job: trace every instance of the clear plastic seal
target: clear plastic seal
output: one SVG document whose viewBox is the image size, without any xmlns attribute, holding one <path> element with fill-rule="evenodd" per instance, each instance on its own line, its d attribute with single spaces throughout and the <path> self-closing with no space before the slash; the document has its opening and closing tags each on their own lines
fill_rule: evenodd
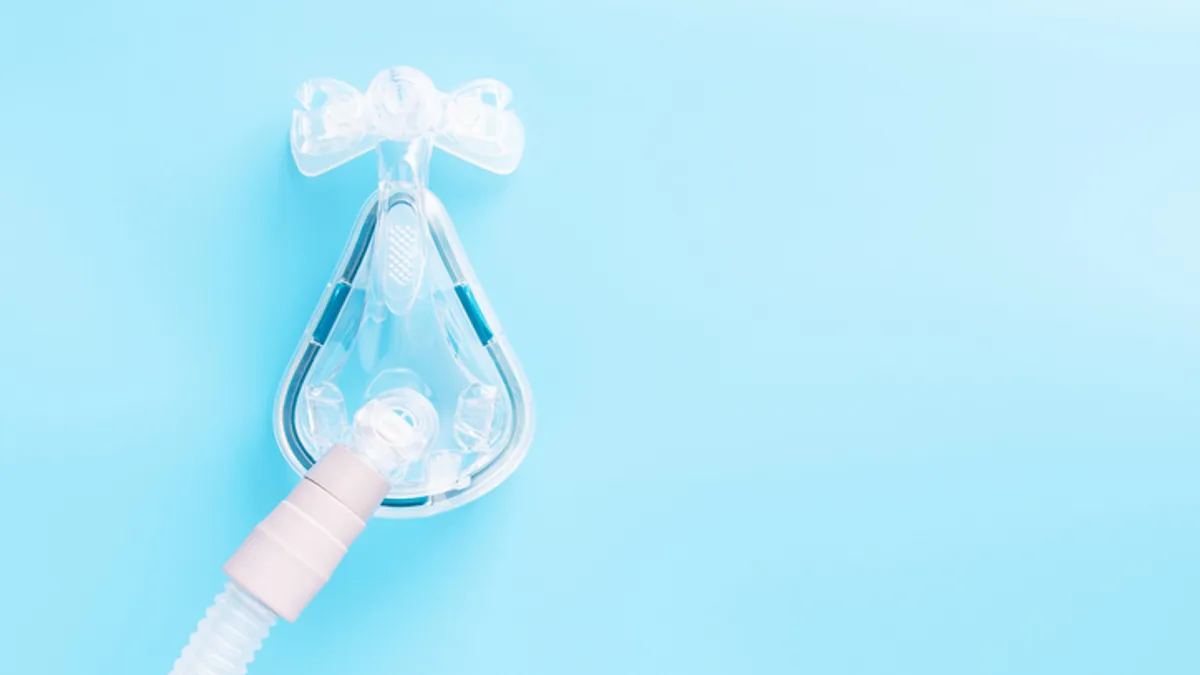
<svg viewBox="0 0 1200 675">
<path fill-rule="evenodd" d="M 399 66 L 379 73 L 364 93 L 337 80 L 315 79 L 302 85 L 291 131 L 292 153 L 302 174 L 317 175 L 374 149 L 379 162 L 379 185 L 361 210 L 343 254 L 291 362 L 277 397 L 274 429 L 283 454 L 301 474 L 335 445 L 350 443 L 399 449 L 388 460 L 393 488 L 377 513 L 394 518 L 439 513 L 482 495 L 505 479 L 523 458 L 533 435 L 533 408 L 525 376 L 471 268 L 443 205 L 426 187 L 430 155 L 434 146 L 498 174 L 514 171 L 524 150 L 524 130 L 508 106 L 512 93 L 496 80 L 476 80 L 448 93 L 439 92 L 421 71 Z M 366 427 L 379 438 L 357 438 Z M 401 420 L 390 426 L 372 420 Z"/>
</svg>

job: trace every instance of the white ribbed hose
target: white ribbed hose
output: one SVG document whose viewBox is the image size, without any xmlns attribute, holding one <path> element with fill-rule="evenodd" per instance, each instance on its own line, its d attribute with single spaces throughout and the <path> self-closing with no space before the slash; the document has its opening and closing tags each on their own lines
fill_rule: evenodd
<svg viewBox="0 0 1200 675">
<path fill-rule="evenodd" d="M 170 675 L 244 675 L 277 618 L 273 612 L 231 580 L 223 593 L 219 594 L 200 622 L 173 668 Z"/>
</svg>

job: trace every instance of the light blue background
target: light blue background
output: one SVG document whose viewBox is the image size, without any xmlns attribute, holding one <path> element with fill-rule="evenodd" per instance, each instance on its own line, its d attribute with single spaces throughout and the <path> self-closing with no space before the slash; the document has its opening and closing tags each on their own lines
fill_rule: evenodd
<svg viewBox="0 0 1200 675">
<path fill-rule="evenodd" d="M 876 673 L 926 675 L 1200 672 L 1200 617 L 1200 11 L 1177 3 L 916 3 L 656 2 L 483 4 L 283 1 L 179 3 L 125 0 L 110 3 L 4 3 L 0 17 L 0 452 L 4 481 L 0 493 L 0 650 L 3 673 L 165 673 L 222 581 L 220 564 L 294 482 L 270 435 L 275 388 L 374 178 L 369 159 L 311 181 L 293 170 L 285 141 L 293 90 L 306 77 L 329 74 L 363 86 L 381 66 L 414 64 L 445 87 L 482 75 L 509 82 L 529 134 L 524 163 L 513 177 L 496 177 L 440 155 L 432 179 L 532 382 L 540 429 L 525 465 L 486 499 L 432 520 L 375 523 L 299 623 L 276 629 L 252 674 Z"/>
</svg>

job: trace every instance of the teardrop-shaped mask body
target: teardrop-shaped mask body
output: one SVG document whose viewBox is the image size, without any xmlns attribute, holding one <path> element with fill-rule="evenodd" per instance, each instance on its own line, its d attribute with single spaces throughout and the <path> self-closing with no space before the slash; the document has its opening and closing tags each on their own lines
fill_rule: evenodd
<svg viewBox="0 0 1200 675">
<path fill-rule="evenodd" d="M 354 416 L 374 399 L 417 394 L 425 403 L 398 406 L 419 421 L 431 441 L 428 450 L 393 477 L 393 488 L 379 515 L 408 516 L 435 513 L 475 498 L 503 480 L 524 456 L 532 434 L 532 407 L 525 376 L 482 293 L 441 203 L 429 192 L 424 193 L 425 223 L 420 223 L 406 197 L 394 194 L 382 220 L 375 195 L 362 210 L 332 281 L 327 288 L 284 379 L 277 401 L 276 433 L 284 454 L 301 473 L 336 444 L 351 442 Z"/>
</svg>

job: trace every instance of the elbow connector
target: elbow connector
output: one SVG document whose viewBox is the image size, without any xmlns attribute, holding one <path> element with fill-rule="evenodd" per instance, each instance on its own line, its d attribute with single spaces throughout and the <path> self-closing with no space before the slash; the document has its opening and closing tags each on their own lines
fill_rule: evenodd
<svg viewBox="0 0 1200 675">
<path fill-rule="evenodd" d="M 231 579 L 278 615 L 293 622 L 326 582 L 391 488 L 387 479 L 344 446 L 337 446 L 313 466 L 292 492 L 260 523 L 223 568 Z"/>
<path fill-rule="evenodd" d="M 243 675 L 278 617 L 294 622 L 329 578 L 391 488 L 389 477 L 423 454 L 436 433 L 436 413 L 426 399 L 414 390 L 395 390 L 369 402 L 355 417 L 355 453 L 342 444 L 334 447 L 310 469 L 293 491 L 256 527 L 223 568 L 231 580 L 202 620 L 172 671 L 172 675 Z"/>
<path fill-rule="evenodd" d="M 209 609 L 172 669 L 172 675 L 244 675 L 278 616 L 293 622 L 327 581 L 386 494 L 391 484 L 374 468 L 343 446 L 336 446 L 315 465 L 288 496 L 252 532 L 223 568 L 231 580 Z"/>
</svg>

